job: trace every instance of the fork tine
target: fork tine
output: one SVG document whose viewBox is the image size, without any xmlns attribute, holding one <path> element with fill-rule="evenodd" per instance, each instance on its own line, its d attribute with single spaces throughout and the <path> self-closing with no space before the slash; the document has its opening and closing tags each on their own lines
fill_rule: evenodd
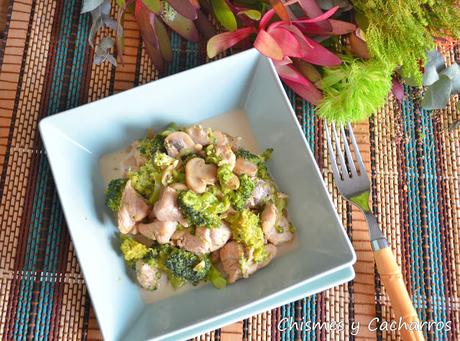
<svg viewBox="0 0 460 341">
<path fill-rule="evenodd" d="M 348 165 L 352 174 L 352 176 L 357 176 L 357 173 L 352 155 L 350 149 L 348 139 L 345 133 L 345 131 L 343 125 L 341 125 L 340 128 L 342 137 L 344 141 L 344 145 L 347 159 L 348 161 Z"/>
<path fill-rule="evenodd" d="M 350 123 L 347 124 L 349 133 L 352 143 L 354 151 L 358 164 L 361 176 L 362 175 L 366 175 L 367 177 L 367 173 L 357 144 L 352 128 Z"/>
<path fill-rule="evenodd" d="M 341 179 L 337 166 L 333 148 L 332 147 L 331 137 L 329 133 L 328 124 L 326 120 L 325 122 L 325 128 L 327 140 L 329 156 L 330 156 L 331 163 L 333 174 L 334 177 L 336 182 L 340 181 Z"/>
<path fill-rule="evenodd" d="M 349 176 L 345 161 L 344 155 L 340 146 L 340 142 L 337 133 L 336 128 L 334 123 L 332 123 L 332 129 L 334 134 L 336 147 L 342 171 L 342 178 L 344 179 L 349 178 Z"/>
</svg>

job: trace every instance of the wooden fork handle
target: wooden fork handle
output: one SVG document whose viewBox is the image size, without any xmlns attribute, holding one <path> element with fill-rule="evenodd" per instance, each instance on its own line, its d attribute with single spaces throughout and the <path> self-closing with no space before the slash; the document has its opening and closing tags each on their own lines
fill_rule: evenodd
<svg viewBox="0 0 460 341">
<path fill-rule="evenodd" d="M 391 302 L 392 307 L 394 311 L 397 322 L 401 321 L 406 323 L 400 331 L 403 341 L 420 341 L 425 340 L 417 313 L 413 305 L 405 285 L 399 265 L 398 265 L 390 247 L 387 247 L 382 249 L 374 251 L 377 268 Z"/>
</svg>

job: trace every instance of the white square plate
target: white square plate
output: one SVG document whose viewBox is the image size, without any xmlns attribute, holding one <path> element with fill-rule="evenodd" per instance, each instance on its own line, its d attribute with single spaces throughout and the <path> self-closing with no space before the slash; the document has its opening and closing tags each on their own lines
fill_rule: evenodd
<svg viewBox="0 0 460 341">
<path fill-rule="evenodd" d="M 253 49 L 221 60 L 207 64 L 44 119 L 40 123 L 40 129 L 68 225 L 105 340 L 125 339 L 129 340 L 185 338 L 209 330 L 259 311 L 323 290 L 352 278 L 354 274 L 351 266 L 355 260 L 355 255 L 327 192 L 319 171 L 282 86 L 270 61 Z M 235 109 L 245 110 L 258 145 L 263 148 L 274 147 L 273 157 L 269 164 L 269 168 L 279 187 L 290 196 L 289 214 L 297 229 L 298 244 L 292 251 L 275 259 L 267 268 L 222 290 L 217 290 L 208 284 L 150 304 L 143 301 L 140 288 L 128 277 L 123 260 L 114 244 L 116 228 L 110 213 L 104 206 L 104 184 L 99 167 L 99 157 L 144 136 L 147 128 L 159 129 L 173 120 L 180 125 L 189 125 Z"/>
</svg>

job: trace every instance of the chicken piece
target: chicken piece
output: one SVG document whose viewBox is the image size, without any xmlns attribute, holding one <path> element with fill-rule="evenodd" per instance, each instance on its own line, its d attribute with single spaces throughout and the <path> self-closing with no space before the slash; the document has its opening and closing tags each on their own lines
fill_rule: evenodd
<svg viewBox="0 0 460 341">
<path fill-rule="evenodd" d="M 176 190 L 168 186 L 163 188 L 160 194 L 158 201 L 154 205 L 152 213 L 155 217 L 157 219 L 161 221 L 181 221 L 183 217 L 177 205 L 177 194 Z"/>
<path fill-rule="evenodd" d="M 135 191 L 131 184 L 131 181 L 128 181 L 125 187 L 122 195 L 120 209 L 118 212 L 118 227 L 121 233 L 126 234 L 132 231 L 136 224 L 138 222 L 148 216 L 152 208 L 145 202 L 143 197 Z"/>
<path fill-rule="evenodd" d="M 141 165 L 143 165 L 146 161 L 143 155 L 140 153 L 139 148 L 139 141 L 135 140 L 126 150 L 127 154 L 121 163 L 121 168 L 123 171 L 123 176 L 127 176 L 129 171 L 137 171 Z"/>
<path fill-rule="evenodd" d="M 241 175 L 246 174 L 252 177 L 257 175 L 258 169 L 257 165 L 243 158 L 240 157 L 236 159 L 235 165 L 233 170 L 237 175 Z"/>
<path fill-rule="evenodd" d="M 176 234 L 174 237 L 178 246 L 183 248 L 188 251 L 199 255 L 206 254 L 220 249 L 231 237 L 231 230 L 226 224 L 222 224 L 219 228 L 215 228 L 197 227 L 194 234 L 191 234 L 188 230 L 180 234 Z"/>
<path fill-rule="evenodd" d="M 224 164 L 230 165 L 229 166 L 232 171 L 233 170 L 235 166 L 236 162 L 236 157 L 230 145 L 218 145 L 216 148 L 216 155 L 218 155 L 221 159 L 219 165 Z"/>
<path fill-rule="evenodd" d="M 251 197 L 248 201 L 248 207 L 251 208 L 255 208 L 261 205 L 269 197 L 273 194 L 273 188 L 270 183 L 267 182 L 263 180 L 257 180 L 256 184 Z"/>
<path fill-rule="evenodd" d="M 168 243 L 175 232 L 176 231 L 177 223 L 176 221 L 162 221 L 156 220 L 152 222 L 147 224 L 138 224 L 137 227 L 139 233 L 148 238 L 153 240 L 157 240 L 161 244 Z"/>
<path fill-rule="evenodd" d="M 178 131 L 170 134 L 165 138 L 164 144 L 168 155 L 175 158 L 180 154 L 182 150 L 188 150 L 195 151 L 195 143 L 189 135 L 184 132 Z"/>
<path fill-rule="evenodd" d="M 261 215 L 261 221 L 262 229 L 264 233 L 266 239 L 273 244 L 276 245 L 292 240 L 294 234 L 290 230 L 290 224 L 286 216 L 282 215 L 280 216 L 278 211 L 273 203 L 266 204 L 266 206 Z"/>
<path fill-rule="evenodd" d="M 186 133 L 190 136 L 195 143 L 204 146 L 206 146 L 210 144 L 210 135 L 211 129 L 205 129 L 200 125 L 194 125 L 186 129 Z"/>
<path fill-rule="evenodd" d="M 242 245 L 234 241 L 233 240 L 220 249 L 220 257 L 223 270 L 227 276 L 228 283 L 233 283 L 242 277 L 246 278 L 257 271 L 270 263 L 272 259 L 276 256 L 277 250 L 276 246 L 269 244 L 265 246 L 269 256 L 265 261 L 259 264 L 253 262 L 251 255 L 246 256 Z M 244 272 L 242 270 L 242 266 L 241 261 L 246 257 L 246 262 Z"/>
<path fill-rule="evenodd" d="M 135 265 L 136 269 L 136 276 L 139 284 L 144 288 L 148 290 L 156 290 L 159 284 L 160 274 L 157 268 L 153 265 L 146 263 L 142 260 L 138 260 Z"/>
<path fill-rule="evenodd" d="M 232 240 L 220 249 L 220 257 L 222 264 L 222 268 L 226 275 L 229 283 L 233 283 L 243 276 L 242 275 L 240 261 L 244 255 L 244 251 L 242 245 Z"/>
</svg>

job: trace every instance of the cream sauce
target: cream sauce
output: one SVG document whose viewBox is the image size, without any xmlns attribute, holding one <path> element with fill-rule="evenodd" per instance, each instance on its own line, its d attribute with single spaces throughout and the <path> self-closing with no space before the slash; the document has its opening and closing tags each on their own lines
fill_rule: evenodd
<svg viewBox="0 0 460 341">
<path fill-rule="evenodd" d="M 214 130 L 220 130 L 232 136 L 236 136 L 241 137 L 240 146 L 254 153 L 260 153 L 261 151 L 257 143 L 246 115 L 244 111 L 239 110 L 224 113 L 203 121 L 199 123 L 205 128 L 211 128 Z M 99 163 L 102 176 L 106 186 L 113 179 L 122 177 L 127 171 L 129 167 L 129 159 L 133 157 L 133 148 L 129 146 L 102 156 Z M 158 290 L 154 291 L 141 290 L 141 295 L 145 303 L 150 303 L 162 300 L 174 295 L 207 284 L 203 283 L 196 286 L 187 283 L 182 287 L 178 289 L 174 289 L 169 283 L 165 275 L 163 275 L 160 280 Z M 278 250 L 277 256 L 281 255 L 295 248 L 298 243 L 296 237 L 291 241 L 277 246 Z"/>
</svg>

